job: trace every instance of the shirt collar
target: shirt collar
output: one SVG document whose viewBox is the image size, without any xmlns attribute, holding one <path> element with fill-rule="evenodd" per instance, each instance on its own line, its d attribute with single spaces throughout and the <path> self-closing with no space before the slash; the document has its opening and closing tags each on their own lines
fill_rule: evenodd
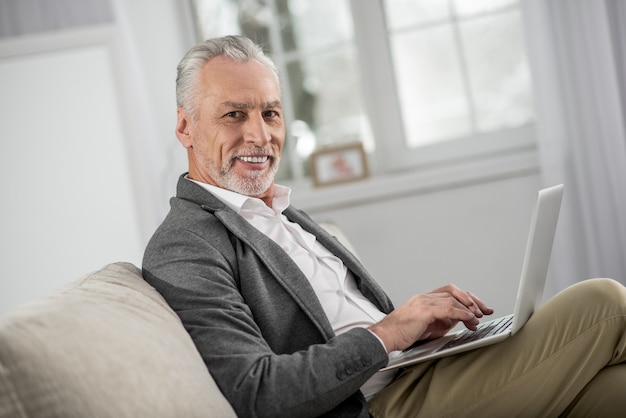
<svg viewBox="0 0 626 418">
<path fill-rule="evenodd" d="M 248 196 L 219 187 L 191 179 L 187 176 L 185 176 L 186 179 L 195 183 L 202 187 L 239 214 L 244 209 L 255 211 L 256 208 L 263 207 L 270 209 L 260 199 Z M 281 213 L 289 206 L 291 189 L 285 186 L 275 184 L 274 189 L 274 195 L 271 209 L 277 214 Z"/>
</svg>

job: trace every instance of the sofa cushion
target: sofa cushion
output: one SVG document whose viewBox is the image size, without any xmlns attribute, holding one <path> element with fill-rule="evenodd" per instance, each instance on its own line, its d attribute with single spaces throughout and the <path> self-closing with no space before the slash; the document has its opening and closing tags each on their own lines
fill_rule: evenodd
<svg viewBox="0 0 626 418">
<path fill-rule="evenodd" d="M 114 263 L 46 297 L 20 307 L 0 318 L 0 417 L 235 417 L 234 412 L 217 387 L 179 319 L 157 292 L 144 281 L 138 268 L 129 263 Z"/>
</svg>

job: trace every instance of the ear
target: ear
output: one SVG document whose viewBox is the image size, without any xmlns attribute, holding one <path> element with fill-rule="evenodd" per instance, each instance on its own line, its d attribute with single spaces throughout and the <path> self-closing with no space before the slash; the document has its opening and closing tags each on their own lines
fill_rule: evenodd
<svg viewBox="0 0 626 418">
<path fill-rule="evenodd" d="M 193 142 L 191 138 L 189 131 L 189 127 L 191 119 L 183 109 L 182 107 L 179 107 L 177 111 L 177 116 L 176 135 L 179 141 L 184 147 L 188 149 L 193 146 Z"/>
</svg>

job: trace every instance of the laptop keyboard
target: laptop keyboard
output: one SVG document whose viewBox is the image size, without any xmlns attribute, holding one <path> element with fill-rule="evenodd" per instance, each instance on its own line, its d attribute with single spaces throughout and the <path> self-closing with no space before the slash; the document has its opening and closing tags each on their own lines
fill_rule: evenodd
<svg viewBox="0 0 626 418">
<path fill-rule="evenodd" d="M 466 330 L 458 334 L 459 336 L 445 344 L 441 349 L 444 349 L 458 346 L 463 344 L 507 331 L 511 327 L 513 320 L 513 315 L 509 315 L 504 317 L 480 324 L 476 331 Z"/>
</svg>

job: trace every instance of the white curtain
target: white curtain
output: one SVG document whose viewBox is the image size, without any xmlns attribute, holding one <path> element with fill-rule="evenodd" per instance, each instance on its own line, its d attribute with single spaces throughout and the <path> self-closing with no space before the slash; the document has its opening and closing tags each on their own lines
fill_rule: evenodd
<svg viewBox="0 0 626 418">
<path fill-rule="evenodd" d="M 545 292 L 550 295 L 574 282 L 592 277 L 612 277 L 626 284 L 626 73 L 626 3 L 621 0 L 522 0 L 530 59 L 536 94 L 538 143 L 542 178 L 545 185 L 565 183 L 564 201 L 551 266 L 553 270 Z"/>
</svg>

